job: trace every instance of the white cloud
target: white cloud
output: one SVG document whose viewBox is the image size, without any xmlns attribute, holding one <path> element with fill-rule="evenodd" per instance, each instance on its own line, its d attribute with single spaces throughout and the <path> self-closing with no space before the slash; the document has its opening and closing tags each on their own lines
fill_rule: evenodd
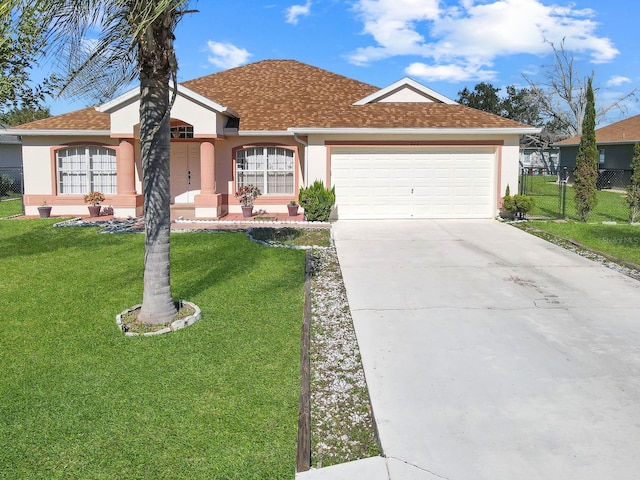
<svg viewBox="0 0 640 480">
<path fill-rule="evenodd" d="M 430 81 L 444 81 L 463 82 L 471 80 L 486 81 L 490 81 L 495 79 L 497 72 L 490 70 L 486 70 L 477 66 L 469 65 L 450 64 L 430 65 L 420 62 L 416 62 L 411 64 L 405 69 L 405 73 L 410 76 Z"/>
<path fill-rule="evenodd" d="M 236 67 L 246 63 L 251 55 L 246 49 L 240 48 L 230 43 L 207 41 L 207 48 L 209 53 L 208 60 L 210 63 L 222 69 L 227 69 Z"/>
<path fill-rule="evenodd" d="M 304 16 L 310 15 L 312 1 L 308 0 L 304 5 L 293 5 L 286 9 L 286 22 L 292 24 L 297 25 L 299 17 Z"/>
<path fill-rule="evenodd" d="M 623 76 L 613 76 L 607 81 L 606 86 L 609 87 L 616 87 L 626 83 L 631 83 L 631 79 L 627 77 Z"/>
<path fill-rule="evenodd" d="M 374 61 L 401 55 L 416 55 L 430 60 L 431 66 L 424 65 L 423 72 L 431 72 L 425 78 L 439 78 L 440 72 L 450 71 L 454 76 L 451 80 L 457 80 L 466 74 L 469 80 L 486 80 L 496 58 L 519 54 L 545 55 L 551 52 L 550 42 L 557 46 L 564 40 L 564 46 L 569 51 L 588 55 L 593 63 L 602 63 L 610 61 L 619 53 L 609 38 L 597 36 L 598 23 L 594 21 L 595 13 L 592 9 L 577 9 L 572 5 L 565 7 L 544 4 L 541 0 L 461 0 L 454 6 L 443 6 L 444 2 L 436 0 L 359 0 L 355 8 L 364 24 L 363 32 L 372 36 L 377 44 L 357 49 L 349 57 L 350 62 L 359 65 L 365 65 Z"/>
</svg>

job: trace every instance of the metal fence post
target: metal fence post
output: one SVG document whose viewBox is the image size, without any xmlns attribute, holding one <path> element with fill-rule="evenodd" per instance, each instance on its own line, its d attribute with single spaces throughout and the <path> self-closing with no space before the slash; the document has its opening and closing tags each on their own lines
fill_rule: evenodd
<svg viewBox="0 0 640 480">
<path fill-rule="evenodd" d="M 561 195 L 562 193 L 561 202 L 561 218 L 564 219 L 566 218 L 566 191 L 567 187 L 568 171 L 566 166 L 563 168 L 561 184 Z"/>
</svg>

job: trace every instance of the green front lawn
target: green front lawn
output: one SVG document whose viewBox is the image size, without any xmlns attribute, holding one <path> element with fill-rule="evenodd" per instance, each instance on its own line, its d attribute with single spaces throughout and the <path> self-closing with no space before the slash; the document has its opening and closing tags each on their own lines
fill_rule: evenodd
<svg viewBox="0 0 640 480">
<path fill-rule="evenodd" d="M 304 279 L 304 252 L 256 245 L 239 233 L 177 233 L 172 235 L 172 282 L 174 298 L 191 300 L 202 308 L 203 318 L 191 327 L 167 335 L 127 338 L 116 328 L 115 315 L 141 301 L 143 254 L 142 234 L 97 234 L 95 228 L 51 228 L 55 220 L 10 220 L 0 223 L 0 287 L 2 330 L 0 342 L 0 478 L 77 479 L 291 479 L 295 469 L 300 341 Z"/>
</svg>

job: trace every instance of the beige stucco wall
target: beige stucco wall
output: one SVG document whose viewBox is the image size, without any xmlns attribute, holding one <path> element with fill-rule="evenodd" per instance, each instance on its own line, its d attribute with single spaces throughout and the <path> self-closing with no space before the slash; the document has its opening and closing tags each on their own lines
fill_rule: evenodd
<svg viewBox="0 0 640 480">
<path fill-rule="evenodd" d="M 23 155 L 25 186 L 25 194 L 46 194 L 51 195 L 55 193 L 53 189 L 55 184 L 55 165 L 52 153 L 52 147 L 68 145 L 74 143 L 79 144 L 83 143 L 92 144 L 98 143 L 113 146 L 117 146 L 117 140 L 106 137 L 65 137 L 59 136 L 41 137 L 23 136 Z"/>
<path fill-rule="evenodd" d="M 293 146 L 297 147 L 298 156 L 297 175 L 296 180 L 299 187 L 304 186 L 304 174 L 305 148 L 303 144 L 299 143 L 291 136 L 268 137 L 257 136 L 253 137 L 229 137 L 223 140 L 216 140 L 215 145 L 216 169 L 215 173 L 216 181 L 216 193 L 225 194 L 229 195 L 228 200 L 229 212 L 233 213 L 237 213 L 241 212 L 240 205 L 233 196 L 235 179 L 233 169 L 233 149 L 237 147 L 268 144 L 273 145 L 278 145 Z M 267 209 L 271 212 L 287 212 L 286 204 L 289 202 L 282 201 L 280 204 L 269 204 Z M 258 199 L 257 204 L 268 201 L 268 196 L 263 196 Z M 255 208 L 267 208 L 258 206 Z"/>
<path fill-rule="evenodd" d="M 25 204 L 25 214 L 30 215 L 38 215 L 37 207 L 41 205 L 43 200 L 56 194 L 56 171 L 55 162 L 52 152 L 52 148 L 58 146 L 65 146 L 71 144 L 101 144 L 113 146 L 117 146 L 117 140 L 106 137 L 84 136 L 67 137 L 59 136 L 23 136 L 23 157 Z M 86 205 L 76 207 L 59 205 L 54 206 L 55 210 L 54 214 L 86 214 Z M 56 205 L 50 197 L 46 203 Z"/>
</svg>

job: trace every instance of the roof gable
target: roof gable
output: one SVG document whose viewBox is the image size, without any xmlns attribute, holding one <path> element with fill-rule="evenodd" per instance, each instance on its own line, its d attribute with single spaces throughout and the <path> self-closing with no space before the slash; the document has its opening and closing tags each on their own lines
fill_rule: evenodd
<svg viewBox="0 0 640 480">
<path fill-rule="evenodd" d="M 177 89 L 178 95 L 184 97 L 197 104 L 216 112 L 226 114 L 233 117 L 237 117 L 237 113 L 231 109 L 188 89 L 184 85 L 178 84 Z M 98 111 L 102 112 L 111 113 L 131 103 L 139 100 L 140 96 L 140 88 L 135 88 L 112 100 L 97 107 Z M 173 91 L 173 86 L 170 84 L 170 90 Z"/>
<path fill-rule="evenodd" d="M 407 77 L 406 77 L 354 103 L 354 105 L 362 105 L 381 102 L 416 103 L 433 103 L 455 104 L 458 103 L 441 94 Z"/>
</svg>

